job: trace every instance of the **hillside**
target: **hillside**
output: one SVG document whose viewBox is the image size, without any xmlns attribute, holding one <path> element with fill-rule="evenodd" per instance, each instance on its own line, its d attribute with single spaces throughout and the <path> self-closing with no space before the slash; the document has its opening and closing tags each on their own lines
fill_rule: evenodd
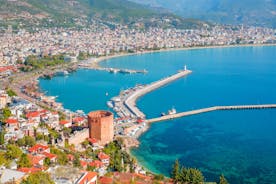
<svg viewBox="0 0 276 184">
<path fill-rule="evenodd" d="M 195 0 L 135 0 L 131 0 L 138 3 L 145 4 L 149 5 L 153 7 L 161 7 L 166 8 L 175 13 L 184 17 L 191 17 L 207 21 L 220 22 L 218 23 L 242 24 L 262 26 L 276 27 L 276 0 Z"/>
<path fill-rule="evenodd" d="M 188 28 L 189 27 L 198 27 L 202 25 L 202 23 L 198 21 L 190 19 L 184 19 L 166 11 L 159 11 L 125 0 L 50 0 L 0 0 L 0 26 L 6 26 L 11 24 L 15 27 L 19 25 L 19 27 L 37 26 L 50 27 L 56 26 L 67 27 L 84 27 L 88 25 L 93 21 L 102 21 L 110 23 L 111 22 L 121 23 L 131 25 L 139 23 L 145 26 L 151 26 L 149 25 L 168 27 Z"/>
</svg>

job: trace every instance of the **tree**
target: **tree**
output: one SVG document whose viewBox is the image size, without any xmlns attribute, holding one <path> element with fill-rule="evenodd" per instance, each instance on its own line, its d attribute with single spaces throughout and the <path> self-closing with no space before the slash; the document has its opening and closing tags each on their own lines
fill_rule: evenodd
<svg viewBox="0 0 276 184">
<path fill-rule="evenodd" d="M 50 158 L 46 157 L 43 162 L 43 165 L 48 167 L 49 165 L 50 167 L 51 162 Z"/>
<path fill-rule="evenodd" d="M 22 154 L 20 158 L 17 163 L 17 164 L 19 168 L 24 167 L 31 167 L 32 165 L 27 155 L 28 154 L 23 153 L 25 154 Z"/>
<path fill-rule="evenodd" d="M 191 169 L 188 169 L 189 176 L 190 180 L 189 182 L 193 184 L 199 184 L 203 182 L 204 182 L 204 178 L 201 172 L 202 171 L 200 171 L 197 169 L 189 168 Z"/>
<path fill-rule="evenodd" d="M 26 136 L 24 137 L 25 139 L 25 143 L 26 145 L 31 147 L 35 145 L 36 142 L 34 138 L 30 136 Z"/>
<path fill-rule="evenodd" d="M 175 183 L 177 183 L 179 181 L 180 177 L 180 169 L 179 162 L 180 161 L 176 160 L 173 166 L 173 169 L 171 174 L 171 178 L 174 179 Z"/>
<path fill-rule="evenodd" d="M 35 172 L 37 173 L 33 173 L 28 176 L 25 180 L 23 180 L 22 184 L 54 184 L 54 183 L 50 177 L 51 176 L 47 173 L 43 172 Z"/>
<path fill-rule="evenodd" d="M 5 137 L 5 132 L 2 130 L 0 133 L 0 145 L 3 145 L 5 142 L 4 135 Z"/>
<path fill-rule="evenodd" d="M 23 138 L 17 140 L 17 145 L 20 147 L 25 146 L 25 139 Z"/>
<path fill-rule="evenodd" d="M 21 149 L 17 146 L 16 145 L 8 144 L 6 148 L 6 150 L 7 150 L 5 155 L 7 159 L 13 159 L 21 157 L 22 153 Z"/>
<path fill-rule="evenodd" d="M 18 139 L 17 141 L 17 145 L 21 147 L 24 146 L 30 146 L 30 147 L 35 145 L 36 142 L 34 138 L 29 136 L 26 136 L 21 139 Z"/>
<path fill-rule="evenodd" d="M 8 89 L 7 92 L 8 96 L 13 97 L 13 96 L 17 96 L 17 95 L 12 89 Z"/>
<path fill-rule="evenodd" d="M 160 174 L 156 175 L 154 175 L 154 179 L 159 181 L 163 181 L 165 179 L 164 175 Z"/>
<path fill-rule="evenodd" d="M 81 165 L 79 157 L 80 156 L 76 154 L 74 155 L 73 166 L 76 167 L 80 167 Z"/>
<path fill-rule="evenodd" d="M 220 178 L 219 184 L 229 184 L 225 177 L 223 176 L 225 175 L 221 175 Z"/>
<path fill-rule="evenodd" d="M 3 108 L 2 112 L 3 116 L 3 121 L 7 120 L 11 115 L 11 111 L 10 110 L 8 107 L 4 107 L 6 108 Z"/>
</svg>

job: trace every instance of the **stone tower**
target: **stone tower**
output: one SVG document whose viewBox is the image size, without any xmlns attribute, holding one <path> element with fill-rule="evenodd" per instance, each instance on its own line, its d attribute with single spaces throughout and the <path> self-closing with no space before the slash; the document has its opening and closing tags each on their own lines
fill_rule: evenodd
<svg viewBox="0 0 276 184">
<path fill-rule="evenodd" d="M 98 140 L 100 145 L 104 145 L 109 143 L 113 141 L 114 133 L 113 117 L 113 113 L 112 113 L 108 111 L 97 111 L 93 112 L 90 112 L 88 115 L 89 136 L 89 138 L 94 138 Z"/>
</svg>

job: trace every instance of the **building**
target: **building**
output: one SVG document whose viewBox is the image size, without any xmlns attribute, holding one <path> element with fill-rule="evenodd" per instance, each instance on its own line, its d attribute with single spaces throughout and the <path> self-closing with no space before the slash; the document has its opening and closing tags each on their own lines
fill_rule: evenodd
<svg viewBox="0 0 276 184">
<path fill-rule="evenodd" d="M 113 117 L 113 113 L 112 113 L 108 111 L 96 111 L 94 112 L 90 112 L 88 115 L 88 120 L 89 134 L 89 138 L 93 139 L 93 138 L 98 140 L 100 145 L 104 145 L 109 143 L 109 142 L 113 141 L 114 133 Z"/>
</svg>

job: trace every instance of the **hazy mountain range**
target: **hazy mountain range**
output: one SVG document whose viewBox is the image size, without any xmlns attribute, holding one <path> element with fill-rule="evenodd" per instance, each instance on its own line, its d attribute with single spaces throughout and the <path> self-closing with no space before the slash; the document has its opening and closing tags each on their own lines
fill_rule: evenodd
<svg viewBox="0 0 276 184">
<path fill-rule="evenodd" d="M 252 25 L 276 27 L 276 0 L 132 0 L 132 1 L 143 4 L 149 5 L 153 7 L 159 7 L 166 8 L 171 11 L 186 18 L 192 17 L 193 18 L 197 18 L 203 20 L 211 21 L 215 22 L 231 24 L 247 24 Z"/>
<path fill-rule="evenodd" d="M 89 25 L 91 20 L 96 20 L 121 23 L 130 25 L 135 24 L 142 24 L 145 26 L 154 26 L 186 28 L 191 27 L 199 27 L 203 24 L 199 21 L 189 19 L 185 19 L 181 17 L 164 10 L 146 7 L 147 6 L 124 0 L 0 0 L 0 26 L 12 25 L 17 26 L 18 24 L 22 27 L 35 26 L 44 26 L 48 27 L 55 26 L 61 26 L 66 27 L 75 26 L 82 26 Z"/>
</svg>

